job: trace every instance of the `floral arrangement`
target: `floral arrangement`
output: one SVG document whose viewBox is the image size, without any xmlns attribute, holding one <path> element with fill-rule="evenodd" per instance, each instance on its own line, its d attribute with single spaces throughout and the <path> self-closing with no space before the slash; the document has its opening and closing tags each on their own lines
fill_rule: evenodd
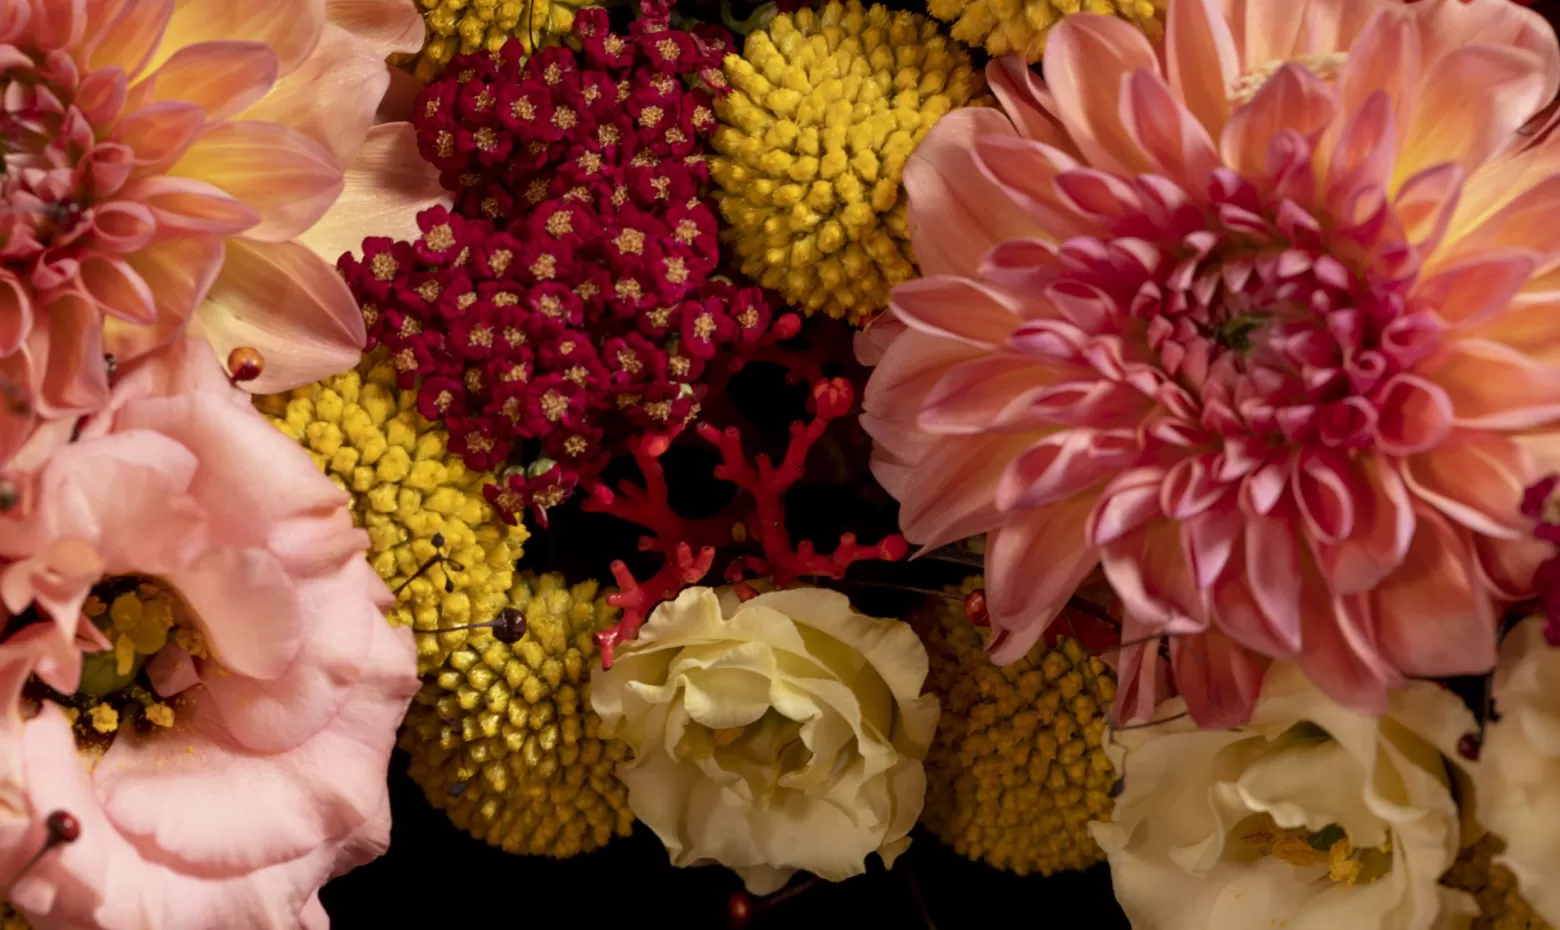
<svg viewBox="0 0 1560 930">
<path fill-rule="evenodd" d="M 272 930 L 346 925 L 328 883 L 399 849 L 405 817 L 430 816 L 520 871 L 529 856 L 590 865 L 622 843 L 650 843 L 660 867 L 728 869 L 721 925 L 745 927 L 809 889 L 904 864 L 930 844 L 1045 898 L 1065 873 L 1108 870 L 1114 913 L 1136 930 L 1246 927 L 1543 930 L 1560 926 L 1560 339 L 1553 325 L 1560 254 L 1560 44 L 1542 6 L 1507 0 L 956 0 L 588 3 L 575 0 L 11 0 L 0 13 L 0 930 Z"/>
</svg>

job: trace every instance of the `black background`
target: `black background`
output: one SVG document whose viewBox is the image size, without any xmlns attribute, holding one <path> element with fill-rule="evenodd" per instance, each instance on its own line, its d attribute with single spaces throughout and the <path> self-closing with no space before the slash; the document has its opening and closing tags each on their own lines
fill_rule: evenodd
<svg viewBox="0 0 1560 930">
<path fill-rule="evenodd" d="M 726 930 L 729 898 L 741 888 L 735 876 L 721 868 L 673 869 L 659 841 L 645 826 L 593 853 L 565 861 L 509 855 L 466 836 L 432 808 L 405 774 L 405 759 L 398 751 L 391 763 L 390 788 L 394 820 L 390 853 L 326 886 L 321 897 L 337 930 L 483 930 L 632 927 Z M 747 925 L 755 930 L 1005 930 L 1009 928 L 1055 928 L 1059 930 L 1123 930 L 1129 925 L 1112 897 L 1108 872 L 1102 865 L 1083 873 L 1021 878 L 964 860 L 919 827 L 910 848 L 891 871 L 872 860 L 866 875 L 838 884 L 811 883 L 760 906 Z M 607 578 L 601 554 L 633 552 L 634 532 L 572 509 L 555 515 L 553 533 L 538 533 L 528 545 L 525 567 L 565 567 L 571 576 Z M 823 548 L 843 523 L 859 531 L 864 540 L 878 538 L 865 527 L 882 525 L 892 515 L 873 494 L 822 486 L 797 488 L 788 502 L 792 527 L 799 537 L 814 536 Z M 731 386 L 732 399 L 750 421 L 771 436 L 784 436 L 783 423 L 799 414 L 800 394 L 783 390 L 774 373 L 756 366 Z M 676 486 L 678 472 L 701 473 L 699 448 L 674 451 L 693 458 L 683 468 L 667 465 L 680 511 L 721 493 L 707 486 Z M 893 616 L 898 605 L 852 592 L 863 611 Z M 1560 13 L 1560 0 L 1542 0 L 1532 5 L 1554 23 Z M 653 563 L 641 563 L 636 574 L 644 578 Z M 928 584 L 923 562 L 916 584 Z M 916 8 L 902 0 L 890 6 Z"/>
</svg>

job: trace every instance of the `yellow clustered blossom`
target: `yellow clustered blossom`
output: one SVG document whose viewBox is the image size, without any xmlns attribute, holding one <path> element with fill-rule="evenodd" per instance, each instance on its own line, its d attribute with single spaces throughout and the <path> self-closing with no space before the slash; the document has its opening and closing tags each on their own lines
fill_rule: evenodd
<svg viewBox="0 0 1560 930">
<path fill-rule="evenodd" d="M 766 29 L 748 35 L 743 56 L 728 55 L 723 69 L 733 92 L 715 102 L 720 123 L 711 142 L 718 155 L 710 162 L 720 207 L 742 272 L 806 310 L 859 322 L 886 306 L 889 289 L 915 275 L 901 177 L 905 162 L 935 122 L 954 108 L 990 102 L 981 73 L 971 65 L 968 50 L 938 33 L 936 24 L 922 15 L 851 1 L 776 16 Z"/>
<path fill-rule="evenodd" d="M 1163 34 L 1163 14 L 1169 0 L 928 0 L 928 13 L 940 20 L 952 23 L 952 37 L 973 46 L 983 45 L 993 57 L 1017 52 L 1031 63 L 1041 59 L 1050 29 L 1069 14 L 1086 13 L 1120 16 L 1155 40 Z"/>
<path fill-rule="evenodd" d="M 1390 836 L 1382 847 L 1355 847 L 1341 828 L 1335 825 L 1321 831 L 1313 832 L 1299 828 L 1282 828 L 1267 814 L 1258 814 L 1238 826 L 1236 832 L 1240 840 L 1257 856 L 1270 856 L 1296 868 L 1327 867 L 1329 880 L 1335 883 L 1352 885 L 1373 883 L 1391 872 L 1392 848 Z"/>
<path fill-rule="evenodd" d="M 428 30 L 422 52 L 412 58 L 409 68 L 422 81 L 432 81 L 456 55 L 485 50 L 496 53 L 511 38 L 519 38 L 527 55 L 539 45 L 551 44 L 572 30 L 576 9 L 593 4 L 577 0 L 417 0 Z"/>
<path fill-rule="evenodd" d="M 1503 849 L 1503 843 L 1493 835 L 1488 834 L 1465 849 L 1441 881 L 1448 886 L 1468 892 L 1476 899 L 1481 915 L 1471 924 L 1471 930 L 1552 930 L 1551 926 L 1538 916 L 1522 896 L 1514 876 L 1508 869 L 1493 862 L 1493 857 Z"/>
<path fill-rule="evenodd" d="M 599 738 L 601 720 L 590 708 L 590 672 L 596 656 L 595 634 L 616 620 L 593 580 L 569 588 L 558 573 L 519 577 L 510 593 L 510 603 L 527 620 L 524 636 L 509 646 L 485 630 L 476 632 L 464 647 L 451 653 L 414 700 L 400 738 L 400 747 L 411 755 L 409 772 L 435 807 L 445 809 L 453 823 L 476 838 L 514 853 L 567 857 L 599 848 L 615 836 L 628 836 L 633 822 L 625 788 L 615 775 L 615 766 L 630 753 L 625 742 Z"/>
<path fill-rule="evenodd" d="M 369 563 L 397 596 L 386 617 L 393 626 L 411 626 L 416 633 L 420 675 L 441 666 L 451 651 L 468 642 L 469 631 L 448 629 L 492 620 L 504 606 L 528 532 L 522 525 L 505 526 L 481 493 L 484 486 L 497 480 L 491 472 L 471 472 L 448 448 L 448 433 L 417 414 L 415 391 L 398 391 L 393 367 L 376 355 L 355 369 L 282 395 L 261 398 L 256 402 L 283 432 L 301 442 L 332 481 L 352 494 L 354 520 L 369 532 Z"/>
<path fill-rule="evenodd" d="M 30 926 L 27 921 L 4 900 L 0 900 L 0 930 L 30 930 Z"/>
<path fill-rule="evenodd" d="M 1115 682 L 1109 668 L 1071 639 L 1063 639 L 1054 650 L 1039 644 L 1020 660 L 1007 666 L 994 666 L 984 652 L 987 633 L 971 624 L 959 601 L 950 600 L 911 617 L 927 646 L 930 662 L 927 690 L 937 695 L 944 711 L 925 765 L 927 784 L 922 823 L 963 856 L 1023 875 L 1085 868 L 1105 858 L 1086 828 L 1089 821 L 1109 819 L 1116 773 L 1105 751 L 1108 703 L 1114 698 Z M 977 577 L 966 582 L 962 594 L 982 585 Z"/>
</svg>

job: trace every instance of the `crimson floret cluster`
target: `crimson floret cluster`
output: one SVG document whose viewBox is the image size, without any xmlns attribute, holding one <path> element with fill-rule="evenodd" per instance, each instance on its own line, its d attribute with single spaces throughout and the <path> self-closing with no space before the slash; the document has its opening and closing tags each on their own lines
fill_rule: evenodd
<svg viewBox="0 0 1560 930">
<path fill-rule="evenodd" d="M 363 308 L 371 349 L 384 346 L 405 388 L 416 388 L 422 415 L 445 422 L 453 449 L 473 469 L 505 468 L 503 483 L 485 490 L 507 521 L 529 506 L 544 526 L 547 509 L 564 501 L 634 437 L 665 441 L 695 419 L 706 394 L 757 348 L 798 332 L 798 317 L 776 312 L 768 293 L 719 278 L 716 211 L 704 195 L 709 177 L 704 151 L 716 121 L 710 101 L 731 36 L 718 28 L 687 32 L 671 28 L 666 5 L 648 5 L 626 34 L 612 32 L 603 10 L 582 10 L 574 28 L 581 50 L 553 46 L 527 59 L 516 39 L 498 51 L 459 56 L 415 101 L 415 123 L 421 151 L 455 195 L 453 210 L 437 207 L 418 215 L 421 238 L 408 242 L 366 238 L 361 259 L 343 255 L 338 265 Z"/>
</svg>

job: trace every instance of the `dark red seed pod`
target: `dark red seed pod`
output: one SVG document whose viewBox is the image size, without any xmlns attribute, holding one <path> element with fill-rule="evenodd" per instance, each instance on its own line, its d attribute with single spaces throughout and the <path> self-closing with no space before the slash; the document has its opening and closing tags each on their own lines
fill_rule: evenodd
<svg viewBox="0 0 1560 930">
<path fill-rule="evenodd" d="M 976 626 L 985 627 L 990 625 L 987 604 L 983 589 L 975 589 L 966 596 L 964 603 L 964 609 L 967 617 Z"/>
<path fill-rule="evenodd" d="M 264 369 L 264 357 L 256 348 L 245 346 L 241 346 L 232 350 L 228 356 L 227 363 L 230 379 L 236 383 L 251 381 L 259 377 Z"/>
<path fill-rule="evenodd" d="M 753 898 L 744 891 L 738 891 L 729 898 L 727 907 L 728 925 L 732 930 L 742 930 L 747 926 L 753 912 Z"/>
<path fill-rule="evenodd" d="M 1470 733 L 1462 736 L 1459 740 L 1457 746 L 1457 751 L 1460 756 L 1470 761 L 1478 761 L 1482 750 L 1482 739 L 1478 734 Z"/>
<path fill-rule="evenodd" d="M 46 819 L 45 824 L 49 834 L 49 841 L 51 845 L 59 843 L 73 843 L 80 837 L 81 827 L 78 819 L 67 811 L 58 810 L 49 814 Z"/>
</svg>

